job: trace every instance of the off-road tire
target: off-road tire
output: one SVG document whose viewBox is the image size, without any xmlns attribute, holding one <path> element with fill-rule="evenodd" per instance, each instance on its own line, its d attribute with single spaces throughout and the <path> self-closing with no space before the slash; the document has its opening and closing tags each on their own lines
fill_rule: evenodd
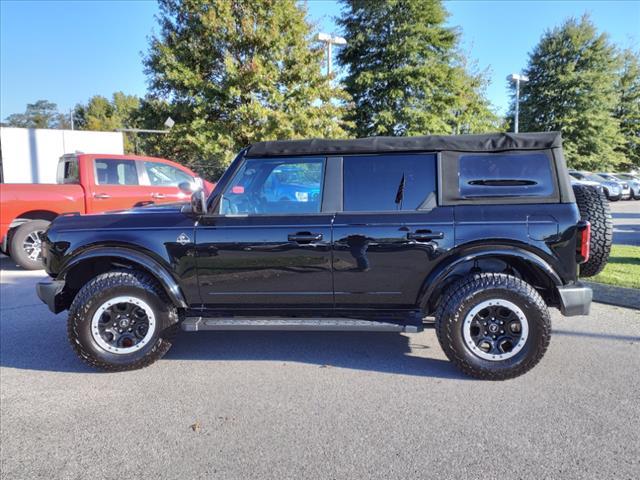
<svg viewBox="0 0 640 480">
<path fill-rule="evenodd" d="M 591 226 L 590 253 L 588 261 L 580 265 L 580 276 L 585 277 L 595 276 L 603 270 L 607 263 L 610 254 L 612 242 L 613 230 L 612 220 L 609 203 L 605 195 L 592 186 L 586 185 L 574 185 L 573 188 L 578 208 L 582 219 L 590 222 Z"/>
<path fill-rule="evenodd" d="M 38 232 L 44 232 L 51 223 L 45 220 L 30 220 L 15 228 L 11 233 L 9 245 L 9 253 L 12 260 L 21 267 L 28 270 L 38 270 L 44 268 L 40 257 L 36 260 L 31 259 L 23 247 L 25 241 L 29 235 Z"/>
<path fill-rule="evenodd" d="M 499 273 L 478 273 L 464 278 L 451 285 L 444 293 L 435 315 L 435 324 L 438 340 L 447 357 L 464 373 L 475 378 L 487 380 L 505 380 L 519 376 L 530 370 L 541 360 L 549 344 L 551 331 L 550 317 L 546 304 L 540 295 L 531 285 L 516 277 Z M 463 336 L 463 323 L 465 318 L 474 307 L 485 301 L 494 299 L 505 300 L 518 306 L 526 316 L 529 332 L 523 348 L 510 358 L 498 361 L 485 360 L 476 355 L 465 344 Z"/>
<path fill-rule="evenodd" d="M 140 369 L 149 365 L 164 356 L 171 346 L 173 337 L 178 329 L 178 316 L 176 308 L 171 303 L 163 289 L 153 277 L 145 272 L 133 270 L 114 270 L 98 275 L 87 283 L 76 295 L 69 310 L 67 330 L 70 343 L 80 359 L 92 367 L 111 372 Z M 135 295 L 147 303 L 152 309 L 158 323 L 151 341 L 138 351 L 125 355 L 111 353 L 98 345 L 91 333 L 91 321 L 95 312 L 103 302 L 121 295 Z"/>
</svg>

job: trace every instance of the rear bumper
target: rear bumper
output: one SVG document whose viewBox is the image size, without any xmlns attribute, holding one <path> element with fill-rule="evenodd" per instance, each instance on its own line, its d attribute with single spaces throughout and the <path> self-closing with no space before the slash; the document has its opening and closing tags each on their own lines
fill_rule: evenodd
<svg viewBox="0 0 640 480">
<path fill-rule="evenodd" d="M 64 310 L 62 294 L 66 282 L 59 280 L 52 280 L 54 281 L 42 282 L 37 283 L 36 288 L 36 292 L 41 301 L 46 304 L 51 311 L 56 314 Z"/>
<path fill-rule="evenodd" d="M 558 292 L 560 297 L 560 308 L 562 315 L 567 316 L 588 315 L 590 311 L 590 307 L 592 299 L 592 290 L 588 287 L 579 284 L 558 288 Z"/>
</svg>

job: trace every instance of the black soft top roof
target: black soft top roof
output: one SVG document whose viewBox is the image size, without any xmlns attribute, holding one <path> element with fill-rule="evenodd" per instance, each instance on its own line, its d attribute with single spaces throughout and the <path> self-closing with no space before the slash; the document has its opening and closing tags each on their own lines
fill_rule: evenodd
<svg viewBox="0 0 640 480">
<path fill-rule="evenodd" d="M 260 142 L 252 144 L 244 155 L 247 157 L 269 157 L 325 154 L 330 155 L 394 152 L 429 151 L 495 152 L 509 150 L 537 150 L 561 147 L 561 137 L 559 132 L 545 132 L 541 133 L 498 133 L 475 135 L 430 136 L 402 137 L 376 137 L 342 140 L 320 139 L 273 141 Z"/>
</svg>

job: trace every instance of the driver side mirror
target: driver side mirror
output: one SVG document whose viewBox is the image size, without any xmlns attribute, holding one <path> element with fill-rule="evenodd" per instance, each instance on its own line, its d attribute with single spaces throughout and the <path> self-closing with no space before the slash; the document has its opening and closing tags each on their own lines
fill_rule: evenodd
<svg viewBox="0 0 640 480">
<path fill-rule="evenodd" d="M 205 213 L 207 209 L 207 198 L 203 189 L 202 180 L 197 177 L 194 182 L 182 182 L 177 186 L 182 192 L 191 194 L 191 205 L 193 213 L 200 215 Z"/>
<path fill-rule="evenodd" d="M 206 213 L 207 209 L 207 198 L 205 192 L 202 190 L 198 190 L 193 192 L 191 198 L 191 205 L 193 213 L 200 215 Z"/>
</svg>

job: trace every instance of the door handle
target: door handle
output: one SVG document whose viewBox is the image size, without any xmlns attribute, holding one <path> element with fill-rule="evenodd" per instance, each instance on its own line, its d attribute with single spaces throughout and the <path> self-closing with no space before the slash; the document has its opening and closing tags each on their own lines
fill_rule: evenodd
<svg viewBox="0 0 640 480">
<path fill-rule="evenodd" d="M 443 232 L 433 232 L 430 230 L 417 230 L 416 232 L 408 233 L 406 238 L 410 240 L 421 241 L 428 241 L 436 239 L 441 239 L 445 236 Z"/>
<path fill-rule="evenodd" d="M 97 193 L 92 196 L 96 199 L 108 199 L 112 196 L 105 193 Z"/>
<path fill-rule="evenodd" d="M 153 193 L 151 194 L 152 198 L 157 199 L 164 199 L 165 197 L 165 195 L 161 193 Z"/>
<path fill-rule="evenodd" d="M 322 240 L 323 238 L 323 234 L 310 233 L 306 232 L 301 232 L 294 234 L 288 234 L 288 240 L 292 242 L 303 243 L 310 243 Z"/>
</svg>

